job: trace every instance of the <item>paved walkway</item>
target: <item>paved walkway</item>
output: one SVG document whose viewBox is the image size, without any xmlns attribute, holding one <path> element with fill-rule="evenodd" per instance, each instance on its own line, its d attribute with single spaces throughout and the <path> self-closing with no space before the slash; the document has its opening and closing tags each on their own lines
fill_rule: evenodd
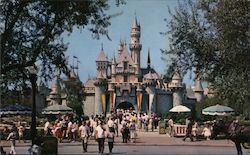
<svg viewBox="0 0 250 155">
<path fill-rule="evenodd" d="M 117 136 L 115 139 L 115 145 L 131 145 L 156 146 L 165 146 L 163 145 L 170 146 L 183 146 L 187 145 L 204 146 L 210 146 L 234 147 L 234 143 L 229 140 L 202 140 L 191 142 L 188 138 L 186 141 L 182 141 L 182 137 L 177 137 L 179 138 L 173 137 L 171 137 L 167 134 L 159 134 L 157 130 L 153 132 L 138 132 L 138 138 L 135 143 L 130 142 L 126 143 L 122 143 L 122 139 L 120 134 L 118 138 Z M 28 146 L 32 145 L 31 144 L 29 140 L 27 143 L 23 143 L 22 140 L 20 144 L 17 140 L 16 145 L 17 147 Z M 81 145 L 81 142 L 71 142 L 69 143 L 60 143 L 58 144 L 62 146 L 65 145 Z M 10 146 L 9 142 L 5 141 L 1 141 L 0 144 L 0 145 L 5 147 L 7 146 L 9 147 Z M 98 143 L 94 141 L 96 140 L 90 140 L 89 143 L 91 145 L 95 145 Z"/>
<path fill-rule="evenodd" d="M 182 141 L 183 137 L 170 137 L 169 134 L 159 134 L 158 131 L 154 131 L 156 132 L 139 132 L 138 137 L 139 137 L 138 142 L 138 144 L 147 145 L 191 145 L 210 146 L 228 146 L 230 147 L 235 145 L 229 140 L 199 140 L 192 142 L 187 137 L 186 141 Z"/>
</svg>

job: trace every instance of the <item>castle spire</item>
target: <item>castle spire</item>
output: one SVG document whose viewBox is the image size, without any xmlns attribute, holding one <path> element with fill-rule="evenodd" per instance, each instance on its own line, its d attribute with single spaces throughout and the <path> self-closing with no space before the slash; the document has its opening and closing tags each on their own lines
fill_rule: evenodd
<svg viewBox="0 0 250 155">
<path fill-rule="evenodd" d="M 120 41 L 118 45 L 118 54 L 120 55 L 122 53 L 124 46 L 124 44 L 122 40 L 120 38 Z"/>
<path fill-rule="evenodd" d="M 135 16 L 133 21 L 132 28 L 138 28 L 139 26 L 136 15 L 136 14 L 135 12 Z"/>
<path fill-rule="evenodd" d="M 103 51 L 103 43 L 101 43 L 101 51 Z"/>
<path fill-rule="evenodd" d="M 150 69 L 151 67 L 151 61 L 150 52 L 150 48 L 148 48 L 148 52 L 147 65 L 147 69 Z"/>
<path fill-rule="evenodd" d="M 104 50 L 103 49 L 103 44 L 101 44 L 101 50 L 99 54 L 99 56 L 98 56 L 96 61 L 108 61 L 107 55 L 106 57 Z"/>
</svg>

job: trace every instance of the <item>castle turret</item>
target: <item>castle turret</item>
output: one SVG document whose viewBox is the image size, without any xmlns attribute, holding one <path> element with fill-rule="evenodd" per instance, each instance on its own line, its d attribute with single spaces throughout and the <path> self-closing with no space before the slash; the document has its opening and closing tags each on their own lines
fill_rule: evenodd
<svg viewBox="0 0 250 155">
<path fill-rule="evenodd" d="M 115 82 L 114 79 L 115 81 L 114 77 L 115 79 L 116 69 L 116 60 L 114 55 L 114 59 L 113 57 L 111 67 L 112 78 L 112 82 Z"/>
<path fill-rule="evenodd" d="M 61 104 L 61 88 L 60 86 L 58 77 L 56 75 L 56 77 L 53 83 L 52 84 L 51 88 L 52 90 L 50 93 L 49 97 L 50 101 L 49 105 L 50 103 L 50 105 Z"/>
<path fill-rule="evenodd" d="M 107 78 L 108 69 L 108 65 L 109 63 L 108 59 L 105 54 L 103 49 L 103 45 L 101 48 L 101 50 L 98 57 L 96 61 L 97 69 L 97 76 L 100 72 L 104 78 Z"/>
<path fill-rule="evenodd" d="M 172 80 L 169 85 L 169 88 L 171 88 L 173 92 L 173 107 L 178 105 L 182 105 L 182 101 L 183 93 L 184 86 L 182 82 L 182 79 L 180 73 L 178 69 L 176 69 L 172 78 Z"/>
<path fill-rule="evenodd" d="M 140 72 L 140 66 L 141 68 L 140 59 L 140 53 L 142 46 L 140 43 L 140 26 L 137 21 L 136 17 L 135 17 L 132 25 L 131 36 L 131 43 L 129 45 L 132 56 L 132 58 L 136 66 L 136 72 L 139 76 Z"/>
<path fill-rule="evenodd" d="M 204 96 L 204 90 L 202 86 L 201 80 L 201 76 L 197 74 L 196 75 L 196 79 L 195 83 L 194 92 L 197 102 L 199 102 L 203 100 Z"/>
<path fill-rule="evenodd" d="M 95 87 L 95 115 L 99 115 L 103 113 L 104 111 L 105 113 L 106 103 L 106 88 L 107 82 L 103 76 L 101 71 L 98 75 L 97 78 L 94 83 Z"/>
<path fill-rule="evenodd" d="M 118 45 L 118 54 L 119 56 L 122 52 L 124 47 L 124 43 L 120 40 L 119 44 Z"/>
</svg>

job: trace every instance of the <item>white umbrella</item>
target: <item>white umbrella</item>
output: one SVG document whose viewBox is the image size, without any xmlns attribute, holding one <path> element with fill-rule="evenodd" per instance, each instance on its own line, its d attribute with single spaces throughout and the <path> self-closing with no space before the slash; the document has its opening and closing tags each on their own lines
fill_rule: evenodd
<svg viewBox="0 0 250 155">
<path fill-rule="evenodd" d="M 207 115 L 218 115 L 223 116 L 232 114 L 234 111 L 233 109 L 227 106 L 225 106 L 217 104 L 218 105 L 210 106 L 202 110 L 202 114 Z"/>
<path fill-rule="evenodd" d="M 182 112 L 190 112 L 191 111 L 188 107 L 181 105 L 177 105 L 179 106 L 176 106 L 169 110 L 171 112 L 179 112 L 177 113 Z"/>
</svg>

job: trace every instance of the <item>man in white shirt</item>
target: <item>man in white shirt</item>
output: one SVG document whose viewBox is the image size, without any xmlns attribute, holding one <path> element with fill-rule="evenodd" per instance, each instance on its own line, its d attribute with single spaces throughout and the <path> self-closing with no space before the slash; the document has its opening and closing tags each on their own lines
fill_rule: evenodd
<svg viewBox="0 0 250 155">
<path fill-rule="evenodd" d="M 170 129 L 170 133 L 169 133 L 171 137 L 174 135 L 174 123 L 171 117 L 168 121 L 168 125 Z"/>
<path fill-rule="evenodd" d="M 90 132 L 89 127 L 87 126 L 85 121 L 83 121 L 81 126 L 79 128 L 80 136 L 82 141 L 83 151 L 83 152 L 87 152 L 87 147 L 88 139 Z"/>
<path fill-rule="evenodd" d="M 105 129 L 103 127 L 103 122 L 100 121 L 100 122 L 96 128 L 95 130 L 95 134 L 98 144 L 99 153 L 103 154 L 104 150 L 105 133 Z"/>
<path fill-rule="evenodd" d="M 108 127 L 110 128 L 114 128 L 114 122 L 112 117 L 109 117 L 109 119 L 107 123 Z"/>
</svg>

